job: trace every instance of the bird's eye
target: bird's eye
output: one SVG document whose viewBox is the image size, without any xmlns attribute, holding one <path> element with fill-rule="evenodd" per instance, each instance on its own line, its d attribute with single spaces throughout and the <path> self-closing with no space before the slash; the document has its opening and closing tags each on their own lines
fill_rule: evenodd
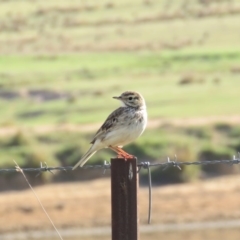
<svg viewBox="0 0 240 240">
<path fill-rule="evenodd" d="M 132 97 L 130 97 L 127 99 L 132 100 Z"/>
</svg>

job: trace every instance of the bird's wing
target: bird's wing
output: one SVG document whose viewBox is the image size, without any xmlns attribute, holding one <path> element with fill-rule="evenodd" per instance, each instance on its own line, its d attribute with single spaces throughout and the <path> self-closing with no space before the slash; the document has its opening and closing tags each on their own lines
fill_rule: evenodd
<svg viewBox="0 0 240 240">
<path fill-rule="evenodd" d="M 96 140 L 97 139 L 102 136 L 104 139 L 104 137 L 108 131 L 109 131 L 118 123 L 119 119 L 122 115 L 125 110 L 125 107 L 119 107 L 119 108 L 112 112 L 108 117 L 100 128 L 96 133 L 92 141 L 91 140 L 91 144 L 94 144 Z"/>
</svg>

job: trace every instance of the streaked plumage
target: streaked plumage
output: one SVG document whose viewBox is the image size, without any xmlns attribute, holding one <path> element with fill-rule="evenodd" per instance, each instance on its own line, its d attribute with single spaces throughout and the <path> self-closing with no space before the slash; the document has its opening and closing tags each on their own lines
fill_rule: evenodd
<svg viewBox="0 0 240 240">
<path fill-rule="evenodd" d="M 133 141 L 141 135 L 145 128 L 147 123 L 147 115 L 145 101 L 143 97 L 139 93 L 131 91 L 126 91 L 118 97 L 112 97 L 119 100 L 123 103 L 123 106 L 118 108 L 110 114 L 104 123 L 97 132 L 91 142 L 91 146 L 81 159 L 73 168 L 73 170 L 80 166 L 82 167 L 93 154 L 97 151 L 104 148 L 109 148 L 118 153 L 119 157 L 129 158 L 134 157 L 121 149 L 121 147 Z"/>
</svg>

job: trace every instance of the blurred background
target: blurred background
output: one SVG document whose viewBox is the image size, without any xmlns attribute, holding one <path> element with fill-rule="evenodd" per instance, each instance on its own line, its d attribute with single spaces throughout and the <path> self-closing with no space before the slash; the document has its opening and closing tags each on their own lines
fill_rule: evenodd
<svg viewBox="0 0 240 240">
<path fill-rule="evenodd" d="M 22 167 L 39 167 L 41 162 L 45 162 L 50 166 L 65 166 L 74 165 L 88 148 L 93 135 L 110 113 L 119 106 L 119 102 L 113 100 L 112 96 L 118 95 L 127 90 L 139 91 L 144 97 L 148 106 L 149 121 L 147 129 L 140 139 L 125 147 L 126 151 L 137 156 L 139 161 L 165 162 L 169 156 L 172 160 L 177 156 L 178 161 L 193 161 L 230 159 L 240 151 L 240 107 L 239 100 L 240 78 L 240 0 L 146 0 L 118 1 L 104 0 L 100 1 L 28 0 L 0 0 L 0 107 L 1 111 L 0 126 L 0 168 L 14 168 L 14 160 Z M 153 224 L 195 221 L 239 219 L 240 209 L 237 202 L 240 192 L 237 182 L 239 170 L 238 166 L 214 165 L 216 166 L 186 166 L 181 170 L 171 168 L 163 172 L 156 168 L 152 169 L 152 178 L 155 194 Z M 59 228 L 77 227 L 80 232 L 83 227 L 110 226 L 110 204 L 109 171 L 103 176 L 100 170 L 78 170 L 73 172 L 44 173 L 36 177 L 36 173 L 26 175 L 30 182 L 37 190 L 45 205 Z M 15 174 L 0 174 L 1 232 L 51 228 L 33 196 L 26 204 L 25 198 L 32 196 L 22 176 Z M 240 233 L 236 230 L 228 236 L 230 230 L 218 235 L 214 232 L 207 235 L 184 233 L 183 238 L 194 239 L 239 239 Z M 142 224 L 146 223 L 147 205 L 146 172 L 141 171 L 140 212 Z M 98 164 L 110 159 L 115 154 L 108 150 L 102 150 L 92 157 L 88 164 Z M 104 214 L 100 214 L 95 198 L 101 199 L 100 203 Z M 141 239 L 159 239 L 159 235 L 153 235 Z M 6 217 L 12 222 L 6 224 Z M 186 213 L 186 207 L 192 209 Z M 23 219 L 19 226 L 19 218 Z M 167 205 L 171 202 L 171 208 Z M 86 208 L 84 212 L 81 206 Z"/>
</svg>

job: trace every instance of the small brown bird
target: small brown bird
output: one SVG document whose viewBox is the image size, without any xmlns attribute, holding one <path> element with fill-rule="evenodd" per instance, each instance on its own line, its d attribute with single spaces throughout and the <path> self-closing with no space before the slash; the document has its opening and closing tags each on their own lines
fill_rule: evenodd
<svg viewBox="0 0 240 240">
<path fill-rule="evenodd" d="M 88 160 L 89 158 L 99 150 L 105 148 L 110 148 L 118 154 L 118 157 L 127 158 L 133 158 L 133 156 L 122 150 L 122 146 L 123 146 L 133 141 L 141 135 L 145 129 L 147 122 L 147 114 L 145 101 L 141 94 L 133 91 L 126 91 L 119 96 L 113 98 L 121 101 L 123 105 L 111 113 L 108 117 L 104 123 L 97 132 L 91 142 L 91 146 L 81 159 L 73 168 L 73 170 L 80 166 L 82 167 Z"/>
</svg>

